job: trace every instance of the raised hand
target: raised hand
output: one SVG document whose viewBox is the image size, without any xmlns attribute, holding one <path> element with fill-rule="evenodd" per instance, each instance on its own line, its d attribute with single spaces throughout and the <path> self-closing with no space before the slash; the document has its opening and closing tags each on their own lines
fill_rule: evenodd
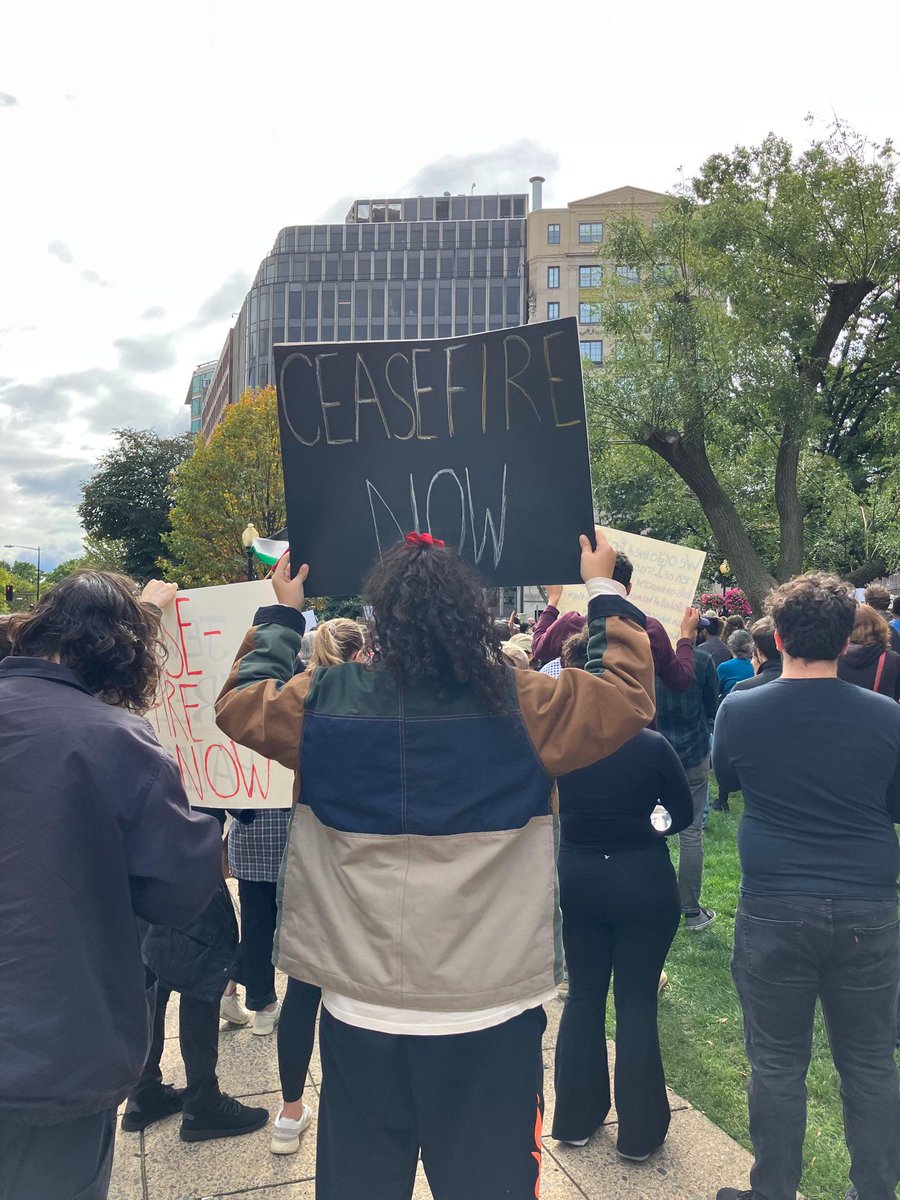
<svg viewBox="0 0 900 1200">
<path fill-rule="evenodd" d="M 615 549 L 611 546 L 602 530 L 599 526 L 595 526 L 595 533 L 596 549 L 592 545 L 590 539 L 585 535 L 580 535 L 581 557 L 581 577 L 586 584 L 591 578 L 611 578 L 616 559 Z"/>
<path fill-rule="evenodd" d="M 276 597 L 279 604 L 302 611 L 305 599 L 304 584 L 309 572 L 309 564 L 303 564 L 293 579 L 291 578 L 289 553 L 285 553 L 275 567 L 272 576 L 272 582 Z"/>
</svg>

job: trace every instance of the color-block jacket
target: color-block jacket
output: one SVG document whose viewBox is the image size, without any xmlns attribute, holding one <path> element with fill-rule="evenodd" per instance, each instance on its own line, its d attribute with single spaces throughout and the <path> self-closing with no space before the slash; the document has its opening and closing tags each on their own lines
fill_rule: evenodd
<svg viewBox="0 0 900 1200">
<path fill-rule="evenodd" d="M 561 979 L 554 822 L 555 778 L 606 756 L 645 726 L 653 716 L 653 667 L 642 614 L 623 598 L 606 595 L 591 600 L 588 670 L 566 670 L 557 678 L 507 668 L 508 712 L 495 716 L 483 710 L 469 687 L 453 687 L 442 700 L 423 687 L 398 688 L 386 671 L 349 663 L 294 676 L 293 666 L 304 628 L 301 614 L 280 605 L 259 610 L 217 703 L 217 723 L 233 739 L 297 771 L 296 799 L 282 875 L 276 962 L 287 974 L 359 1000 L 386 1006 L 443 1012 L 476 1010 L 534 997 Z"/>
</svg>

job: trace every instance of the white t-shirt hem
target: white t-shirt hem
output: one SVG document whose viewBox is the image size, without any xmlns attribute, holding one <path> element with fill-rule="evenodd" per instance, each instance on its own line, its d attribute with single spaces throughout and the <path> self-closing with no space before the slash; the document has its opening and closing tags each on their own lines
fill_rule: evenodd
<svg viewBox="0 0 900 1200">
<path fill-rule="evenodd" d="M 397 1008 L 368 1003 L 325 989 L 322 993 L 322 1004 L 335 1019 L 355 1027 L 394 1035 L 441 1036 L 473 1032 L 497 1026 L 556 997 L 558 992 L 555 987 L 536 996 L 484 1009 L 461 1012 L 440 1012 Z"/>
</svg>

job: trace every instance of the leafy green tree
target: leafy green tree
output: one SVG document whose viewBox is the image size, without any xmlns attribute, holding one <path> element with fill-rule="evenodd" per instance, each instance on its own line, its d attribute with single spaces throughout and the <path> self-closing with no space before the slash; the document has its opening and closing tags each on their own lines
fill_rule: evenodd
<svg viewBox="0 0 900 1200">
<path fill-rule="evenodd" d="M 859 506 L 884 472 L 880 416 L 897 402 L 900 275 L 900 198 L 891 143 L 873 147 L 838 124 L 825 140 L 814 140 L 802 154 L 772 135 L 759 146 L 710 157 L 693 183 L 673 196 L 651 228 L 626 215 L 614 223 L 605 255 L 622 264 L 603 290 L 604 325 L 615 342 L 615 355 L 589 378 L 589 403 L 600 448 L 621 439 L 650 451 L 670 467 L 697 500 L 718 546 L 755 608 L 776 579 L 790 578 L 811 561 L 804 533 L 830 496 L 826 527 L 853 528 Z M 753 526 L 766 515 L 768 537 Z"/>
<path fill-rule="evenodd" d="M 194 445 L 194 453 L 175 470 L 171 487 L 171 531 L 164 536 L 166 555 L 163 565 L 169 574 L 187 588 L 240 581 L 246 577 L 246 560 L 241 541 L 242 532 L 251 521 L 262 536 L 270 536 L 285 526 L 286 518 L 275 387 L 271 386 L 246 390 L 236 404 L 227 408 L 223 419 L 207 440 L 199 436 Z"/>
<path fill-rule="evenodd" d="M 36 583 L 37 573 L 35 564 L 21 561 L 12 562 L 0 561 L 0 613 L 27 611 L 36 600 Z M 14 592 L 13 604 L 6 603 L 6 585 L 12 585 Z"/>
<path fill-rule="evenodd" d="M 51 587 L 77 570 L 90 569 L 117 572 L 124 572 L 123 560 L 124 552 L 122 545 L 116 542 L 85 538 L 83 555 L 63 562 L 43 577 L 42 584 Z"/>
<path fill-rule="evenodd" d="M 169 511 L 171 506 L 169 482 L 172 472 L 191 452 L 193 444 L 190 434 L 167 439 L 147 430 L 122 429 L 114 431 L 117 443 L 99 459 L 95 473 L 82 489 L 83 498 L 78 510 L 85 532 L 99 545 L 117 544 L 121 549 L 121 569 L 138 580 L 145 580 L 155 573 L 157 560 L 163 552 L 163 536 L 169 529 Z"/>
</svg>

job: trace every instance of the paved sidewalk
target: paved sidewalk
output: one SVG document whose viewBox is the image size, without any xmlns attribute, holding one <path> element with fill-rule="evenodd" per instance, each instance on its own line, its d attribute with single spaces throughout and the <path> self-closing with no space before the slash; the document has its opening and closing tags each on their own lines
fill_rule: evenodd
<svg viewBox="0 0 900 1200">
<path fill-rule="evenodd" d="M 269 1152 L 270 1129 L 242 1137 L 189 1145 L 179 1141 L 179 1119 L 173 1116 L 141 1134 L 118 1133 L 110 1200 L 204 1200 L 221 1197 L 240 1197 L 244 1200 L 314 1200 L 315 1154 L 315 1121 L 295 1156 L 276 1157 Z M 583 1148 L 563 1147 L 545 1135 L 541 1200 L 711 1200 L 720 1185 L 746 1186 L 751 1156 L 685 1101 L 671 1093 L 673 1118 L 666 1146 L 645 1164 L 627 1164 L 615 1155 L 615 1110 L 602 1130 Z M 267 1106 L 274 1120 L 279 1100 L 275 1037 L 255 1037 L 246 1029 L 223 1028 L 220 1040 L 220 1081 L 225 1090 L 247 1102 Z M 167 1041 L 162 1064 L 166 1080 L 180 1086 L 185 1082 L 177 1041 L 177 997 L 173 995 L 167 1015 Z M 552 1084 L 553 1051 L 563 1002 L 548 1004 L 548 1025 L 545 1041 L 546 1128 L 550 1128 L 554 1099 Z M 317 1050 L 310 1067 L 310 1086 L 306 1098 L 315 1110 L 320 1076 Z M 414 1200 L 430 1200 L 432 1194 L 420 1170 Z"/>
</svg>

